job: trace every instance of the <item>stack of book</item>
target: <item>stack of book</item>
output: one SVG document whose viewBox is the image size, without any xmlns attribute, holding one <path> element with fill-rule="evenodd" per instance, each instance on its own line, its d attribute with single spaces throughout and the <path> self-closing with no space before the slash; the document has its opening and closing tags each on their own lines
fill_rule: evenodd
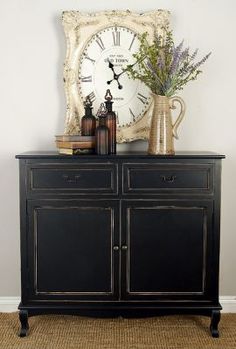
<svg viewBox="0 0 236 349">
<path fill-rule="evenodd" d="M 94 153 L 95 147 L 95 137 L 93 136 L 70 135 L 57 135 L 56 137 L 55 135 L 56 141 L 56 145 L 60 154 L 72 155 L 85 154 L 90 154 Z"/>
</svg>

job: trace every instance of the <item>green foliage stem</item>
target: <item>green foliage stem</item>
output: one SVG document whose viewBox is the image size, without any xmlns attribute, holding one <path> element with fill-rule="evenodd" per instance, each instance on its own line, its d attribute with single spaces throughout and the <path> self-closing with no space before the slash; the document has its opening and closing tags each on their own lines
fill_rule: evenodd
<svg viewBox="0 0 236 349">
<path fill-rule="evenodd" d="M 135 63 L 126 66 L 125 70 L 130 78 L 139 80 L 146 84 L 153 93 L 170 97 L 175 94 L 177 90 L 182 90 L 185 85 L 191 80 L 195 80 L 200 73 L 199 67 L 207 60 L 211 53 L 208 54 L 198 62 L 193 62 L 199 50 L 196 50 L 190 55 L 189 48 L 183 49 L 183 41 L 176 47 L 174 43 L 172 31 L 166 29 L 163 36 L 160 35 L 156 35 L 151 45 L 148 41 L 148 34 L 146 33 L 139 36 L 140 42 L 140 46 L 138 52 L 133 55 Z"/>
</svg>

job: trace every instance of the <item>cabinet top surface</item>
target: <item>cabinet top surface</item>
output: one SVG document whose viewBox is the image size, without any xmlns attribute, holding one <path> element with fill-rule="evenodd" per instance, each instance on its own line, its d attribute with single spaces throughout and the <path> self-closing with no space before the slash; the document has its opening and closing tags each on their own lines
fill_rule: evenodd
<svg viewBox="0 0 236 349">
<path fill-rule="evenodd" d="M 57 151 L 29 151 L 31 152 L 26 152 L 16 155 L 16 159 L 74 159 L 72 160 L 81 159 L 87 159 L 85 160 L 92 159 L 108 159 L 106 160 L 113 159 L 125 158 L 142 159 L 164 159 L 162 158 L 169 159 L 194 159 L 192 158 L 201 159 L 220 159 L 225 158 L 225 156 L 214 152 L 202 151 L 179 151 L 174 154 L 176 155 L 150 155 L 145 152 L 119 152 L 114 155 L 84 155 L 86 154 L 80 155 L 75 155 L 77 156 L 59 154 Z"/>
</svg>

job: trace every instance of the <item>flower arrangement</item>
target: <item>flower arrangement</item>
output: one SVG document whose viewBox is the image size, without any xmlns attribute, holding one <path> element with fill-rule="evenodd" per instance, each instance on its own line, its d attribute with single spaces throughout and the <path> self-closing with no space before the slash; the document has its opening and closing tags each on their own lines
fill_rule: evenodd
<svg viewBox="0 0 236 349">
<path fill-rule="evenodd" d="M 142 34 L 140 37 L 140 47 L 138 52 L 132 56 L 137 60 L 134 64 L 127 66 L 125 70 L 127 71 L 129 77 L 135 79 L 139 79 L 147 85 L 154 94 L 170 97 L 175 94 L 175 91 L 182 90 L 184 85 L 185 85 L 191 80 L 195 80 L 201 71 L 199 68 L 210 56 L 211 52 L 206 55 L 200 60 L 196 62 L 195 61 L 198 52 L 198 48 L 191 54 L 189 48 L 183 48 L 183 40 L 177 47 L 174 44 L 172 31 L 167 29 L 164 36 L 156 35 L 151 46 L 147 39 L 147 33 Z"/>
</svg>

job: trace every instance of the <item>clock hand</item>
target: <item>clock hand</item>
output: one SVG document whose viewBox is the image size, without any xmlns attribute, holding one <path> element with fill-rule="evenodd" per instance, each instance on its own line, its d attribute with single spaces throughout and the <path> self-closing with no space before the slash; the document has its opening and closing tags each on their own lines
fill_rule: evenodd
<svg viewBox="0 0 236 349">
<path fill-rule="evenodd" d="M 121 73 L 117 74 L 117 78 L 118 80 L 120 76 L 126 72 L 126 70 L 122 71 Z"/>
<path fill-rule="evenodd" d="M 110 82 L 106 82 L 110 84 L 111 82 L 111 81 L 116 80 L 117 80 L 119 90 L 120 89 L 124 88 L 123 87 L 120 83 L 119 80 L 120 76 L 126 72 L 127 70 L 128 69 L 124 69 L 121 73 L 118 74 L 114 74 L 114 76 L 113 80 L 109 81 Z M 129 65 L 132 67 L 137 63 L 133 63 L 135 64 Z"/>
<path fill-rule="evenodd" d="M 108 81 L 107 80 L 107 84 L 111 84 L 112 81 L 115 80 L 117 81 L 118 87 L 120 89 L 124 88 L 123 87 L 120 83 L 119 80 L 120 76 L 126 72 L 127 72 L 128 69 L 127 68 L 122 71 L 121 73 L 117 74 L 116 74 L 114 70 L 114 66 L 108 59 L 109 63 L 109 68 L 111 68 L 113 72 L 113 79 Z M 132 67 L 138 62 L 136 62 L 131 65 L 128 67 Z"/>
<path fill-rule="evenodd" d="M 119 81 L 119 77 L 123 72 L 120 74 L 116 74 L 114 70 L 114 65 L 109 61 L 111 60 L 108 60 L 109 64 L 108 67 L 112 70 L 113 74 L 113 79 L 112 79 L 108 81 L 107 80 L 107 84 L 111 84 L 112 81 L 115 80 L 117 81 L 118 87 L 120 89 L 124 88 L 123 87 L 120 83 Z"/>
<path fill-rule="evenodd" d="M 114 66 L 112 62 L 108 59 L 109 65 L 108 65 L 111 70 L 112 70 L 113 74 L 113 79 L 112 79 L 108 81 L 107 80 L 107 84 L 111 84 L 112 81 L 115 80 L 117 81 L 118 87 L 120 89 L 124 88 L 123 87 L 120 83 L 119 80 L 120 76 L 126 72 L 127 72 L 128 68 L 124 69 L 121 73 L 117 74 L 116 74 L 114 70 Z M 136 62 L 128 66 L 131 67 L 132 67 L 138 63 L 140 61 L 136 61 Z M 145 59 L 143 58 L 141 61 L 142 61 Z"/>
<path fill-rule="evenodd" d="M 116 75 L 114 71 L 114 66 L 108 58 L 109 66 L 109 67 L 112 71 L 115 77 L 115 75 Z"/>
<path fill-rule="evenodd" d="M 121 73 L 117 74 L 117 78 L 118 80 L 120 76 L 126 72 L 127 72 L 128 69 L 126 69 L 128 68 L 124 69 Z M 128 66 L 132 68 L 137 62 L 134 63 Z"/>
<path fill-rule="evenodd" d="M 109 84 L 114 80 L 116 75 L 114 71 L 114 66 L 108 58 L 109 65 L 107 66 L 112 70 L 113 74 L 113 79 L 108 81 L 107 80 L 107 84 Z"/>
<path fill-rule="evenodd" d="M 116 80 L 118 85 L 118 89 L 122 89 L 123 87 L 120 83 L 117 76 L 116 76 L 111 80 L 107 81 L 108 86 L 110 84 L 112 84 L 110 83 L 114 80 Z"/>
</svg>

